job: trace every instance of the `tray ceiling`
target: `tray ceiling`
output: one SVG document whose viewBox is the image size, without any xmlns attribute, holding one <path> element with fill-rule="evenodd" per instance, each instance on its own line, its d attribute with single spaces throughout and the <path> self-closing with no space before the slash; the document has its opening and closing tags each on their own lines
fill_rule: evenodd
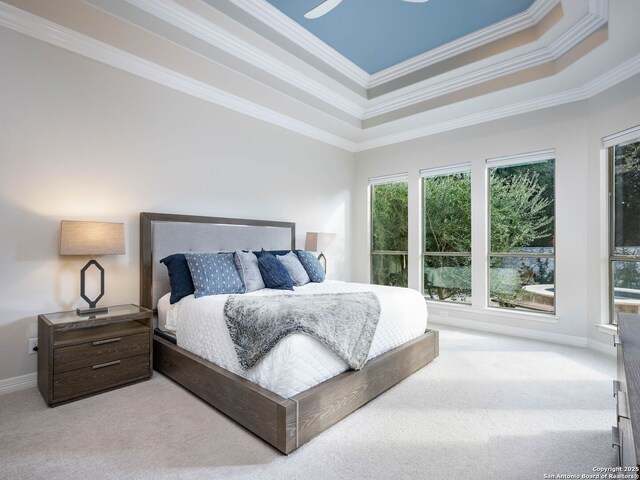
<svg viewBox="0 0 640 480">
<path fill-rule="evenodd" d="M 380 21 L 394 9 L 423 9 L 422 16 L 439 12 L 443 24 L 458 16 L 459 31 L 427 38 L 418 50 L 407 50 L 397 32 L 404 29 L 389 20 L 388 28 L 379 34 L 397 55 L 390 66 L 371 74 L 277 8 L 277 3 L 298 4 L 301 16 L 321 0 L 62 0 L 35 3 L 31 0 L 0 0 L 0 25 L 199 98 L 316 139 L 352 151 L 378 147 L 495 119 L 588 98 L 640 72 L 640 12 L 634 0 L 559 0 L 469 1 L 466 10 L 459 6 L 466 1 L 435 0 L 410 4 L 401 0 L 345 0 L 327 15 L 351 15 L 352 21 L 363 9 Z M 465 20 L 473 5 L 495 6 L 472 22 Z M 377 47 L 364 53 L 378 55 Z"/>
<path fill-rule="evenodd" d="M 474 0 L 430 0 L 424 3 L 416 3 L 400 0 L 345 0 L 323 16 L 313 19 L 304 18 L 306 13 L 321 4 L 323 0 L 266 0 L 272 5 L 302 27 L 368 73 L 372 74 L 428 51 L 441 46 L 525 11 L 533 4 L 534 0 L 485 0 L 481 2 Z"/>
</svg>

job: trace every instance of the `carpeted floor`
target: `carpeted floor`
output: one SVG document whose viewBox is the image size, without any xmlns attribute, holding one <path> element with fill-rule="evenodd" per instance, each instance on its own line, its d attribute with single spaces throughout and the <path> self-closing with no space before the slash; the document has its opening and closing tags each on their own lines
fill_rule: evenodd
<svg viewBox="0 0 640 480">
<path fill-rule="evenodd" d="M 611 426 L 615 420 L 615 404 L 611 394 L 611 382 L 615 375 L 615 360 L 592 351 L 510 337 L 441 327 L 440 356 L 434 362 L 287 457 L 274 449 L 160 374 L 148 381 L 53 409 L 47 408 L 36 388 L 0 396 L 0 479 L 305 479 L 506 479 L 543 479 L 545 475 L 592 473 L 594 467 L 613 466 L 617 455 L 611 447 Z"/>
</svg>

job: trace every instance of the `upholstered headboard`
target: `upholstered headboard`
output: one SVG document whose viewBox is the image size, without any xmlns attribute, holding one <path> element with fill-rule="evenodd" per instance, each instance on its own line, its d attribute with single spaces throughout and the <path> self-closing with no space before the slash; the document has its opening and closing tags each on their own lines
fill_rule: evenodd
<svg viewBox="0 0 640 480">
<path fill-rule="evenodd" d="M 142 212 L 140 216 L 140 261 L 141 273 L 140 306 L 155 310 L 158 300 L 170 290 L 169 280 L 166 268 L 158 262 L 163 258 L 174 253 L 201 252 L 232 252 L 237 249 L 246 250 L 274 250 L 295 248 L 295 223 L 181 215 Z"/>
</svg>

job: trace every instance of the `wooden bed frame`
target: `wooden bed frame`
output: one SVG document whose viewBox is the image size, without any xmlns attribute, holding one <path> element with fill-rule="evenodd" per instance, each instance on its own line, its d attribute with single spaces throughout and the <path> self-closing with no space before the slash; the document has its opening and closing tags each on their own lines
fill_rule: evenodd
<svg viewBox="0 0 640 480">
<path fill-rule="evenodd" d="M 438 331 L 427 330 L 423 335 L 371 360 L 359 371 L 350 370 L 323 382 L 290 398 L 285 398 L 183 349 L 158 335 L 154 335 L 153 350 L 154 368 L 169 377 L 285 454 L 290 453 L 368 402 L 432 361 L 439 354 Z M 290 223 L 151 213 L 140 213 L 141 269 L 141 306 L 154 309 L 152 302 L 153 258 L 152 246 L 153 222 L 171 222 L 206 223 L 291 228 L 291 243 L 288 248 L 295 249 L 295 224 Z"/>
</svg>

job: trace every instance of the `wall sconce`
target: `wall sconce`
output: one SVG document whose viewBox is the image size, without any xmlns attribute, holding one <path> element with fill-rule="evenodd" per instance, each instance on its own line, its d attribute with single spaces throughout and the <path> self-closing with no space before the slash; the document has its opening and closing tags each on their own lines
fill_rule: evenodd
<svg viewBox="0 0 640 480">
<path fill-rule="evenodd" d="M 91 255 L 91 260 L 81 269 L 81 297 L 89 304 L 89 308 L 76 310 L 77 315 L 92 315 L 107 312 L 109 307 L 96 307 L 97 303 L 104 294 L 104 269 L 92 256 L 97 255 L 116 255 L 125 253 L 124 234 L 124 223 L 118 223 L 75 221 L 61 220 L 61 229 L 60 255 Z M 87 297 L 85 291 L 85 273 L 93 264 L 100 272 L 100 294 L 93 300 Z"/>
</svg>

